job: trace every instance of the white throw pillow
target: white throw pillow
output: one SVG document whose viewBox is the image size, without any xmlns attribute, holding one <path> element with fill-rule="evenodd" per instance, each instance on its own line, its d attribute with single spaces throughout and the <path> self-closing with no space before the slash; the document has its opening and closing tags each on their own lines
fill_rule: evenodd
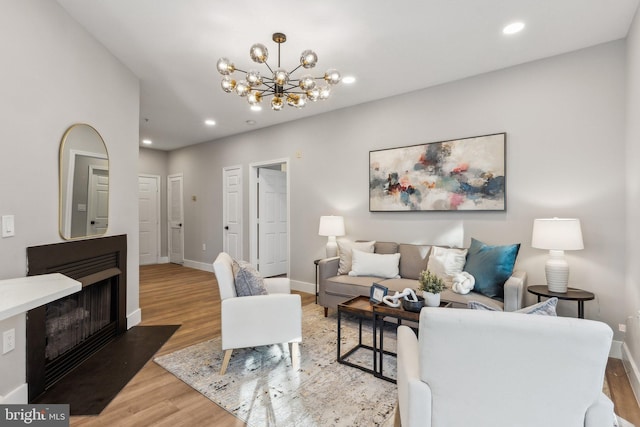
<svg viewBox="0 0 640 427">
<path fill-rule="evenodd" d="M 364 252 L 357 249 L 352 249 L 352 267 L 349 276 L 373 276 L 383 278 L 399 278 L 399 267 L 400 253 L 390 254 L 379 254 Z"/>
<path fill-rule="evenodd" d="M 432 273 L 443 279 L 447 287 L 451 288 L 453 281 L 453 276 L 462 272 L 466 261 L 467 249 L 447 248 L 433 246 L 428 260 L 427 269 Z"/>
<path fill-rule="evenodd" d="M 340 275 L 350 273 L 352 266 L 352 249 L 356 249 L 364 252 L 373 253 L 374 251 L 375 241 L 357 242 L 353 242 L 347 239 L 338 239 L 337 241 L 339 252 L 339 265 L 338 274 Z"/>
</svg>

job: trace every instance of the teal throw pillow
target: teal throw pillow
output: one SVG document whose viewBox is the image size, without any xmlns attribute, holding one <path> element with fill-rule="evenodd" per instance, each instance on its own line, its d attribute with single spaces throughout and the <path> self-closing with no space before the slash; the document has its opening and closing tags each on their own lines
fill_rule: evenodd
<svg viewBox="0 0 640 427">
<path fill-rule="evenodd" d="M 503 246 L 491 246 L 472 238 L 471 243 L 467 255 L 464 270 L 470 274 L 475 278 L 475 286 L 473 290 L 491 298 L 503 300 L 504 296 L 504 291 L 503 286 L 507 279 L 511 276 L 520 246 L 520 244 L 515 244 Z"/>
</svg>

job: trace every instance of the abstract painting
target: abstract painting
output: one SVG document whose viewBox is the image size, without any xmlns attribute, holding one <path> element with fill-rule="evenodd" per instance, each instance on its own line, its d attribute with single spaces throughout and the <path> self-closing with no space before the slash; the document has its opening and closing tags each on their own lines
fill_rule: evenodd
<svg viewBox="0 0 640 427">
<path fill-rule="evenodd" d="M 408 211 L 506 211 L 505 186 L 505 161 L 506 133 L 495 134 L 389 149 L 370 151 L 369 168 L 369 210 L 373 212 Z"/>
</svg>

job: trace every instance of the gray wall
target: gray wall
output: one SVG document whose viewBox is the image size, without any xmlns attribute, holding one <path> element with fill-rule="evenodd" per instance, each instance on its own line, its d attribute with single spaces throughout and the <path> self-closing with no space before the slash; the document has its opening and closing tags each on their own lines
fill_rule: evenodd
<svg viewBox="0 0 640 427">
<path fill-rule="evenodd" d="M 26 247 L 61 242 L 58 230 L 58 156 L 60 142 L 65 131 L 70 125 L 80 122 L 91 124 L 102 135 L 110 156 L 110 210 L 109 235 L 128 234 L 128 272 L 127 313 L 132 314 L 139 308 L 137 167 L 139 106 L 139 84 L 137 78 L 79 26 L 56 2 L 48 0 L 3 1 L 0 17 L 0 51 L 3 55 L 0 84 L 2 99 L 0 103 L 2 154 L 2 166 L 0 170 L 0 215 L 13 214 L 15 218 L 16 236 L 0 240 L 0 279 L 24 277 L 26 273 Z M 16 351 L 0 356 L 0 396 L 5 394 L 24 382 L 25 341 L 22 335 L 16 337 Z"/>
<path fill-rule="evenodd" d="M 322 257 L 326 239 L 317 235 L 319 216 L 330 214 L 344 214 L 348 236 L 354 238 L 468 245 L 471 237 L 493 244 L 522 243 L 517 267 L 528 271 L 531 284 L 544 284 L 545 251 L 530 248 L 533 218 L 554 216 L 581 218 L 586 249 L 567 254 L 571 267 L 571 284 L 595 292 L 598 299 L 585 305 L 587 318 L 604 320 L 617 330 L 617 324 L 624 322 L 625 232 L 625 42 L 618 41 L 424 90 L 171 152 L 169 156 L 169 173 L 184 172 L 185 220 L 185 259 L 210 263 L 222 248 L 222 167 L 240 164 L 244 167 L 245 197 L 245 222 L 248 226 L 248 163 L 281 158 L 290 158 L 291 200 L 291 278 L 300 281 L 314 283 L 314 259 Z M 370 150 L 502 132 L 507 132 L 507 175 L 508 207 L 506 212 L 372 213 L 368 211 L 368 158 Z M 576 315 L 576 303 L 560 302 L 560 313 Z M 249 257 L 248 229 L 245 229 L 244 256 Z M 337 90 L 335 96 L 348 96 L 348 90 Z M 198 203 L 190 202 L 191 195 L 198 195 Z M 203 253 L 201 243 L 206 243 L 209 250 Z M 276 114 L 266 109 L 262 114 Z"/>
<path fill-rule="evenodd" d="M 168 154 L 167 152 L 140 147 L 139 152 L 139 159 L 138 172 L 141 174 L 156 175 L 160 176 L 160 206 L 161 216 L 160 220 L 161 240 L 161 250 L 160 257 L 168 257 L 168 239 L 167 235 L 168 231 L 167 214 L 167 184 Z"/>
<path fill-rule="evenodd" d="M 627 321 L 627 335 L 625 339 L 624 355 L 628 363 L 624 364 L 630 374 L 631 383 L 637 396 L 640 396 L 640 373 L 637 369 L 640 365 L 640 266 L 638 260 L 640 256 L 640 225 L 638 221 L 640 214 L 640 170 L 638 166 L 640 158 L 640 16 L 637 12 L 627 39 L 627 70 L 626 153 L 627 176 L 626 180 L 627 220 L 626 247 L 626 285 L 624 290 L 625 312 L 628 316 Z"/>
</svg>

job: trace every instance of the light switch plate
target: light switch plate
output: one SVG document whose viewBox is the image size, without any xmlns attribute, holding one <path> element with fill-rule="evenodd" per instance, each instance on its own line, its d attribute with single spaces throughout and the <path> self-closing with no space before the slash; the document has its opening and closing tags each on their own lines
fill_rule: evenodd
<svg viewBox="0 0 640 427">
<path fill-rule="evenodd" d="M 3 349 L 2 354 L 5 354 L 15 349 L 15 328 L 14 330 L 13 328 L 3 332 Z"/>
<path fill-rule="evenodd" d="M 2 238 L 14 236 L 15 234 L 15 226 L 14 215 L 3 215 L 2 218 Z"/>
</svg>

